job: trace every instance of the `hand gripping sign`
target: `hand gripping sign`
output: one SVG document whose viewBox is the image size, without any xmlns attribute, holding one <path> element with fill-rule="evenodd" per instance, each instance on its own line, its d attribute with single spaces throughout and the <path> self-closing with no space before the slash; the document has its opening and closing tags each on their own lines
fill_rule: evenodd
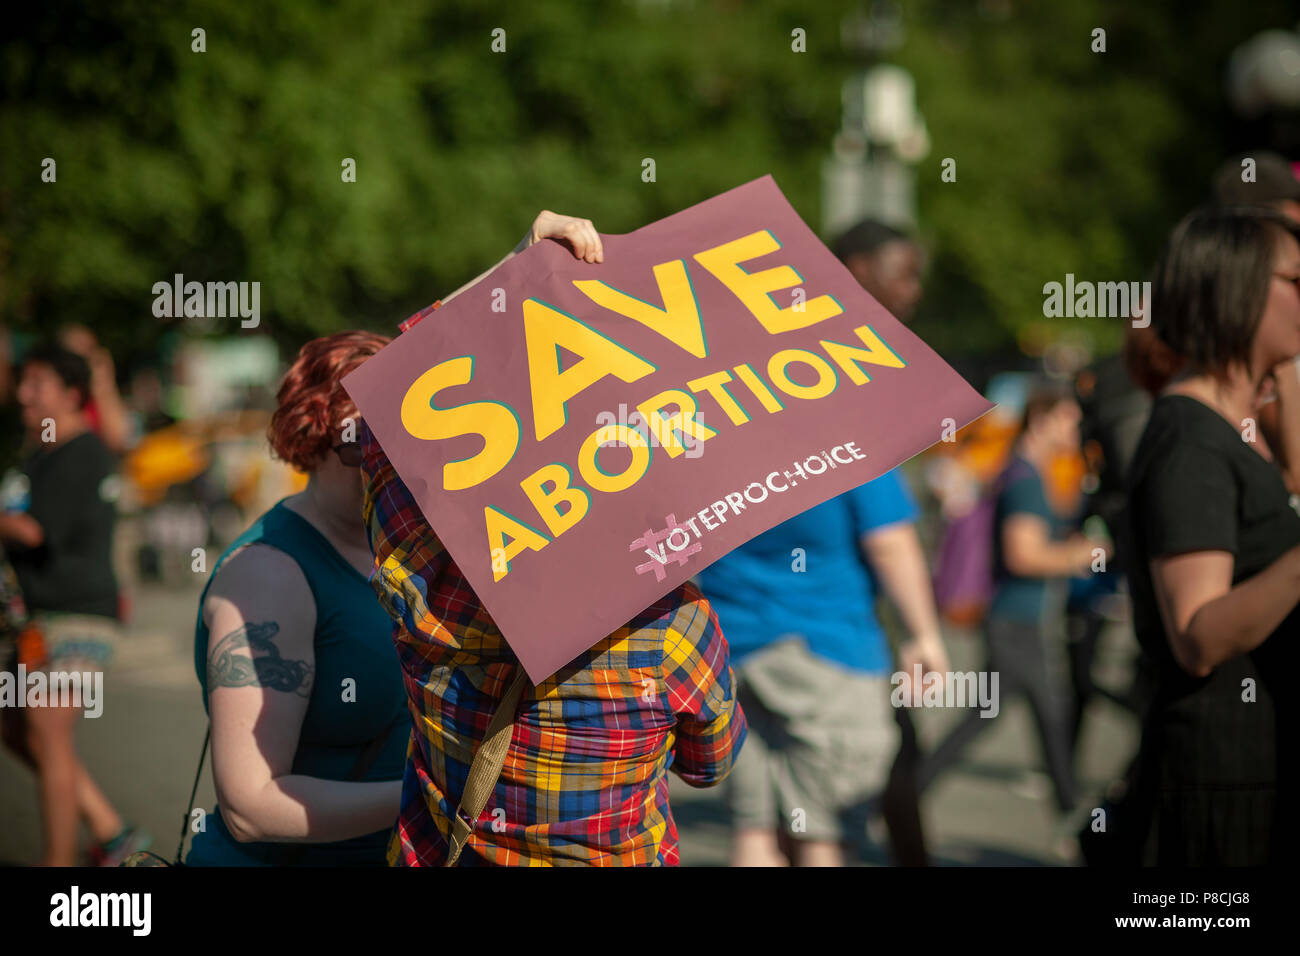
<svg viewBox="0 0 1300 956">
<path fill-rule="evenodd" d="M 629 234 L 602 236 L 604 263 L 587 264 L 553 241 L 535 244 L 408 331 L 346 378 L 344 385 L 423 512 L 534 681 L 544 679 L 709 564 L 776 524 L 882 474 L 983 413 L 992 407 L 930 349 L 868 295 L 803 222 L 768 175 Z"/>
</svg>

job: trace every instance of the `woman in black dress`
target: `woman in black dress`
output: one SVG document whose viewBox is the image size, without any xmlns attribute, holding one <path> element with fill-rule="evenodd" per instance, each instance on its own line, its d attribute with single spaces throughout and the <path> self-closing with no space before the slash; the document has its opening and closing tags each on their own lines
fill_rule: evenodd
<svg viewBox="0 0 1300 956">
<path fill-rule="evenodd" d="M 1277 214 L 1247 207 L 1196 211 L 1175 228 L 1156 268 L 1151 299 L 1153 324 L 1161 339 L 1188 361 L 1183 372 L 1162 391 L 1154 405 L 1130 473 L 1130 513 L 1134 550 L 1131 576 L 1136 634 L 1158 683 L 1146 717 L 1132 794 L 1114 828 L 1132 863 L 1181 866 L 1265 864 L 1293 854 L 1292 769 L 1280 752 L 1279 726 L 1293 717 L 1294 688 L 1287 685 L 1300 635 L 1300 517 L 1271 452 L 1255 436 L 1260 395 L 1276 391 L 1284 433 L 1296 440 L 1300 385 L 1295 360 L 1300 348 L 1300 227 Z"/>
</svg>

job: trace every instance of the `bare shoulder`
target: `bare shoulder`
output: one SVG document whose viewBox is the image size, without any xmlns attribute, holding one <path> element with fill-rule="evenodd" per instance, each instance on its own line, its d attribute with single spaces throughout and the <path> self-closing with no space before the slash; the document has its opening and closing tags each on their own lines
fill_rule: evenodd
<svg viewBox="0 0 1300 956">
<path fill-rule="evenodd" d="M 313 595 L 299 566 L 286 554 L 270 546 L 252 545 L 230 555 L 220 566 L 201 610 L 210 635 L 207 650 L 209 695 L 217 688 L 253 687 L 288 692 L 305 699 L 311 692 L 314 668 L 313 636 L 317 619 Z"/>
<path fill-rule="evenodd" d="M 291 617 L 311 613 L 314 617 L 314 599 L 306 578 L 296 561 L 286 553 L 269 545 L 251 544 L 239 549 L 224 560 L 214 576 L 204 604 L 203 614 L 208 623 L 218 608 L 232 604 L 241 608 L 274 609 L 281 615 Z"/>
</svg>

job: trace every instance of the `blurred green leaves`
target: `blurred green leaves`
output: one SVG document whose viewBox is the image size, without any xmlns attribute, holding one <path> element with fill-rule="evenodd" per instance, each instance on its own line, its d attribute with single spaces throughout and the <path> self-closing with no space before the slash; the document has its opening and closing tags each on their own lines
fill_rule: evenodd
<svg viewBox="0 0 1300 956">
<path fill-rule="evenodd" d="M 89 323 L 114 348 L 145 348 L 165 330 L 150 312 L 152 284 L 180 272 L 188 278 L 261 281 L 263 326 L 289 348 L 314 335 L 355 326 L 391 331 L 398 320 L 473 276 L 510 249 L 542 207 L 587 216 L 604 232 L 625 232 L 770 171 L 810 224 L 819 228 L 820 167 L 840 120 L 840 84 L 854 64 L 840 47 L 840 21 L 853 3 L 613 0 L 499 5 L 427 0 L 155 4 L 124 0 L 86 10 L 56 2 L 14 17 L 0 48 L 0 320 L 32 330 L 75 319 Z M 1262 26 L 1286 23 L 1285 4 L 1042 2 L 929 0 L 905 5 L 907 41 L 890 59 L 913 71 L 933 146 L 917 173 L 921 231 L 934 262 L 918 331 L 942 351 L 1004 347 L 1021 323 L 1041 318 L 1042 285 L 1069 272 L 1092 279 L 1140 280 L 1166 228 L 1196 199 L 1222 150 L 1221 69 L 1232 46 Z M 40 162 L 47 155 L 58 162 L 57 184 L 40 182 Z M 1090 30 L 1107 28 L 1109 53 L 1090 52 Z M 940 183 L 940 160 L 957 159 L 958 182 Z M 792 28 L 806 29 L 808 53 L 790 52 Z M 505 28 L 507 52 L 491 52 L 491 30 Z M 356 159 L 357 182 L 341 182 L 341 161 Z M 657 182 L 641 182 L 641 161 L 656 160 Z M 195 27 L 206 30 L 206 53 L 190 51 Z M 1098 321 L 1101 339 L 1119 332 Z"/>
</svg>

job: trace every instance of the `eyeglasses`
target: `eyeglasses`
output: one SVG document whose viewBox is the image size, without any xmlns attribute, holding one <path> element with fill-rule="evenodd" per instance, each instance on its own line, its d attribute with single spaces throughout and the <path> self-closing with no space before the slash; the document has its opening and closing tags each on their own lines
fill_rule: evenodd
<svg viewBox="0 0 1300 956">
<path fill-rule="evenodd" d="M 362 464 L 364 455 L 360 442 L 348 442 L 333 446 L 332 450 L 337 454 L 341 464 L 347 467 L 357 467 Z"/>
</svg>

